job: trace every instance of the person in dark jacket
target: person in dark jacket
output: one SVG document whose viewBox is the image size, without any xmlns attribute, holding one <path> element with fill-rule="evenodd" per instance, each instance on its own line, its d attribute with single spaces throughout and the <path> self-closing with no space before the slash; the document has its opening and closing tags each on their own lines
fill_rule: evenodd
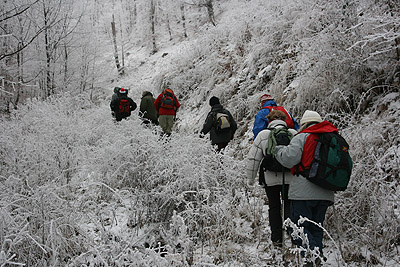
<svg viewBox="0 0 400 267">
<path fill-rule="evenodd" d="M 201 135 L 204 135 L 210 132 L 210 137 L 212 145 L 217 145 L 217 151 L 219 152 L 228 145 L 229 141 L 232 140 L 237 129 L 237 124 L 231 114 L 228 110 L 224 109 L 217 97 L 214 96 L 209 99 L 209 105 L 211 106 L 211 110 L 208 115 L 201 131 Z M 218 131 L 216 123 L 217 119 L 217 113 L 222 113 L 228 115 L 230 126 L 231 127 Z"/>
<path fill-rule="evenodd" d="M 126 118 L 130 116 L 131 115 L 131 111 L 135 110 L 137 108 L 137 104 L 130 98 L 127 96 L 127 92 L 128 91 L 123 88 L 122 87 L 119 91 L 119 96 L 112 100 L 111 101 L 110 106 L 111 110 L 113 113 L 116 120 L 116 121 L 120 121 L 124 118 Z"/>
<path fill-rule="evenodd" d="M 144 124 L 148 124 L 151 123 L 155 125 L 158 125 L 158 114 L 156 109 L 154 105 L 155 99 L 152 93 L 147 91 L 143 91 L 140 106 L 140 115 L 142 119 Z"/>
</svg>

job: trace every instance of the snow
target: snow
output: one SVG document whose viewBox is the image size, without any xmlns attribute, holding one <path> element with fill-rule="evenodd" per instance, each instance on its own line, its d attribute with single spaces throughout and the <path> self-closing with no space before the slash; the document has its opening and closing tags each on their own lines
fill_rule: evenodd
<svg viewBox="0 0 400 267">
<path fill-rule="evenodd" d="M 1 119 L 0 216 L 1 242 L 0 265 L 7 261 L 36 266 L 283 266 L 282 253 L 271 244 L 265 192 L 261 187 L 246 187 L 244 165 L 252 138 L 251 130 L 260 95 L 265 90 L 294 99 L 285 103 L 299 119 L 305 102 L 310 105 L 324 89 L 325 81 L 337 75 L 334 80 L 347 80 L 320 62 L 326 55 L 320 44 L 328 45 L 331 40 L 321 35 L 316 46 L 309 45 L 316 41 L 307 32 L 317 32 L 317 27 L 311 22 L 326 19 L 316 4 L 306 17 L 298 8 L 308 1 L 247 1 L 216 1 L 217 28 L 205 23 L 190 32 L 188 40 L 162 38 L 158 40 L 159 52 L 152 54 L 148 44 L 136 37 L 125 45 L 125 76 L 118 77 L 113 58 L 111 42 L 101 35 L 96 62 L 96 87 L 106 92 L 105 96 L 96 91 L 93 102 L 86 93 L 78 96 L 66 94 L 43 101 L 31 101 L 14 112 L 11 120 Z M 326 232 L 325 245 L 326 266 L 396 266 L 400 263 L 398 238 L 399 228 L 399 119 L 400 101 L 398 91 L 377 96 L 366 114 L 333 114 L 329 119 L 342 124 L 341 131 L 351 145 L 351 153 L 355 163 L 351 184 L 349 190 L 336 195 L 336 212 L 329 209 L 324 227 Z M 109 100 L 115 86 L 129 88 L 129 95 L 139 104 L 142 91 L 147 90 L 157 97 L 165 84 L 170 84 L 180 98 L 182 107 L 178 112 L 174 132 L 169 140 L 161 137 L 160 127 L 148 128 L 141 126 L 137 109 L 129 119 L 118 123 L 112 121 L 109 109 Z M 208 99 L 213 95 L 218 96 L 239 121 L 240 129 L 223 154 L 215 153 L 207 137 L 201 138 L 197 135 L 209 110 Z M 292 35 L 281 41 L 298 52 L 304 47 L 305 53 L 294 59 L 283 46 L 281 56 L 278 45 L 272 45 L 273 38 L 291 31 Z M 296 17 L 300 19 L 290 28 L 278 31 Z M 332 108 L 329 104 L 317 103 L 321 110 Z M 164 258 L 159 251 L 158 243 L 168 252 Z M 339 92 L 347 99 L 347 90 L 338 89 L 332 93 Z M 282 55 L 289 57 L 285 63 L 274 62 L 282 59 Z M 299 265 L 298 260 L 292 258 L 291 265 Z M 105 22 L 109 16 L 105 9 L 103 14 Z M 281 11 L 284 17 L 278 17 L 274 11 Z M 253 35 L 253 39 L 247 40 L 247 34 Z M 286 248 L 292 246 L 287 239 Z M 292 80 L 293 73 L 300 74 Z M 313 69 L 315 62 L 321 64 Z"/>
</svg>

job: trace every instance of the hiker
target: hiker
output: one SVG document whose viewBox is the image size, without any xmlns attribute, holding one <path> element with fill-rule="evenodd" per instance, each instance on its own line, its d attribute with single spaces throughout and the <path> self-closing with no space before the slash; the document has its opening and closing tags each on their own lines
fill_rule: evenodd
<svg viewBox="0 0 400 267">
<path fill-rule="evenodd" d="M 255 119 L 253 127 L 253 132 L 254 136 L 253 140 L 255 139 L 260 131 L 267 128 L 269 123 L 267 116 L 273 109 L 281 110 L 285 113 L 287 117 L 285 121 L 287 125 L 288 128 L 291 128 L 296 130 L 296 132 L 299 128 L 299 126 L 297 122 L 289 112 L 281 106 L 278 106 L 271 95 L 267 94 L 263 94 L 260 99 L 261 103 L 261 108 L 258 112 Z"/>
<path fill-rule="evenodd" d="M 284 112 L 277 110 L 272 110 L 267 117 L 270 122 L 267 129 L 262 130 L 257 136 L 249 152 L 246 169 L 248 184 L 253 187 L 258 170 L 259 172 L 259 184 L 264 187 L 268 198 L 269 216 L 269 221 L 271 232 L 271 240 L 274 246 L 282 247 L 283 237 L 282 219 L 281 214 L 282 214 L 281 199 L 283 200 L 284 218 L 286 220 L 289 216 L 289 209 L 290 205 L 288 199 L 289 182 L 293 179 L 293 176 L 286 168 L 285 173 L 282 173 L 282 167 L 280 164 L 280 172 L 276 171 L 268 170 L 270 168 L 263 168 L 263 165 L 271 165 L 273 162 L 265 162 L 267 159 L 266 155 L 268 146 L 272 149 L 273 141 L 270 137 L 271 132 L 275 129 L 287 129 L 287 145 L 290 141 L 290 138 L 297 133 L 295 129 L 288 129 L 285 120 L 287 116 Z"/>
<path fill-rule="evenodd" d="M 202 136 L 210 132 L 210 137 L 212 145 L 217 145 L 217 152 L 219 152 L 227 146 L 230 140 L 232 140 L 237 129 L 237 124 L 231 114 L 228 110 L 224 109 L 217 97 L 214 96 L 209 99 L 209 105 L 211 106 L 211 110 L 208 114 L 200 134 Z M 219 118 L 221 114 L 223 117 Z M 221 123 L 223 125 L 221 128 Z"/>
<path fill-rule="evenodd" d="M 174 93 L 170 88 L 166 88 L 157 98 L 154 103 L 156 110 L 159 115 L 158 121 L 163 131 L 163 134 L 169 136 L 171 135 L 172 130 L 176 117 L 176 113 L 180 106 L 180 104 Z"/>
<path fill-rule="evenodd" d="M 317 247 L 321 258 L 323 257 L 322 251 L 323 245 L 323 230 L 318 226 L 306 221 L 300 224 L 299 222 L 300 216 L 307 218 L 322 226 L 324 221 L 327 209 L 334 201 L 334 191 L 325 189 L 309 181 L 302 175 L 293 177 L 289 189 L 290 211 L 290 219 L 299 226 L 304 228 L 304 232 L 307 236 L 308 240 L 308 248 L 305 242 L 298 238 L 294 241 L 297 246 L 312 250 Z M 291 169 L 293 175 L 299 167 L 301 162 L 310 154 L 310 149 L 314 149 L 307 145 L 305 146 L 307 138 L 312 132 L 317 133 L 333 132 L 337 131 L 336 127 L 326 121 L 322 121 L 320 114 L 314 111 L 306 110 L 303 115 L 300 121 L 300 132 L 293 138 L 288 146 L 277 146 L 275 149 L 277 160 L 284 166 Z M 309 259 L 306 266 L 313 266 L 313 264 Z M 308 169 L 311 166 L 302 166 L 302 168 Z M 311 155 L 313 156 L 314 151 L 311 151 Z M 302 256 L 305 256 L 303 251 Z"/>
<path fill-rule="evenodd" d="M 147 91 L 143 91 L 140 106 L 140 110 L 139 108 L 141 118 L 142 118 L 143 123 L 147 125 L 147 124 L 151 123 L 154 125 L 158 125 L 158 116 L 157 111 L 154 105 L 155 99 L 152 93 Z"/>
<path fill-rule="evenodd" d="M 114 87 L 113 93 L 111 101 L 112 101 L 118 98 L 119 96 L 119 90 L 122 88 L 118 87 Z"/>
<path fill-rule="evenodd" d="M 118 97 L 117 97 L 112 100 L 111 99 L 110 107 L 114 117 L 115 117 L 116 121 L 120 121 L 124 118 L 126 118 L 130 116 L 131 115 L 131 111 L 135 110 L 137 106 L 135 102 L 130 98 L 127 96 L 127 92 L 124 88 L 120 88 Z"/>
</svg>

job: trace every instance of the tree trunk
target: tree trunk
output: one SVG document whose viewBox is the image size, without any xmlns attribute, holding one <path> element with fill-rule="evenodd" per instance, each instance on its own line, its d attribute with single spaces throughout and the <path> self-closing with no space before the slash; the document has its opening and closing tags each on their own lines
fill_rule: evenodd
<svg viewBox="0 0 400 267">
<path fill-rule="evenodd" d="M 113 40 L 114 48 L 114 56 L 117 69 L 119 74 L 122 75 L 124 74 L 124 71 L 120 64 L 118 56 L 117 44 L 116 35 L 116 29 L 115 24 L 114 15 L 112 15 L 112 20 L 111 24 Z"/>
<path fill-rule="evenodd" d="M 181 17 L 182 23 L 184 34 L 184 38 L 187 38 L 186 22 L 185 18 L 185 14 L 184 3 L 181 3 L 180 7 L 181 11 Z"/>
<path fill-rule="evenodd" d="M 151 0 L 150 7 L 150 12 L 151 28 L 152 46 L 153 46 L 152 51 L 152 53 L 156 53 L 157 51 L 156 43 L 155 32 L 155 5 L 154 0 Z"/>
<path fill-rule="evenodd" d="M 46 90 L 46 97 L 50 96 L 54 93 L 52 88 L 51 87 L 52 82 L 51 81 L 51 74 L 50 70 L 51 66 L 51 57 L 50 38 L 48 20 L 48 12 L 45 5 L 44 7 L 43 5 L 44 23 L 44 28 L 45 26 L 44 34 L 45 48 L 46 60 L 45 81 L 45 85 L 44 89 Z"/>
<path fill-rule="evenodd" d="M 207 0 L 205 6 L 206 4 L 208 14 L 210 21 L 213 25 L 213 26 L 217 26 L 216 25 L 214 14 L 213 5 L 212 0 Z"/>
</svg>

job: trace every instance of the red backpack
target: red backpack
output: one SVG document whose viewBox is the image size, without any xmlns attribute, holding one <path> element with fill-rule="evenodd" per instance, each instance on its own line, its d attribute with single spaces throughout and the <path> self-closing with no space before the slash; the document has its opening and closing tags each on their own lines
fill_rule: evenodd
<svg viewBox="0 0 400 267">
<path fill-rule="evenodd" d="M 167 109 L 175 109 L 175 99 L 173 91 L 170 89 L 166 89 L 164 90 L 162 98 L 160 102 L 160 107 Z"/>
<path fill-rule="evenodd" d="M 124 116 L 129 116 L 131 115 L 130 104 L 128 99 L 121 98 L 118 109 L 118 114 L 120 114 Z"/>
<path fill-rule="evenodd" d="M 285 122 L 288 128 L 290 128 L 294 129 L 294 123 L 292 118 L 288 112 L 286 111 L 284 107 L 280 106 L 267 106 L 262 108 L 263 109 L 269 109 L 270 113 L 273 110 L 278 110 L 284 112 L 286 116 L 286 118 Z"/>
</svg>

